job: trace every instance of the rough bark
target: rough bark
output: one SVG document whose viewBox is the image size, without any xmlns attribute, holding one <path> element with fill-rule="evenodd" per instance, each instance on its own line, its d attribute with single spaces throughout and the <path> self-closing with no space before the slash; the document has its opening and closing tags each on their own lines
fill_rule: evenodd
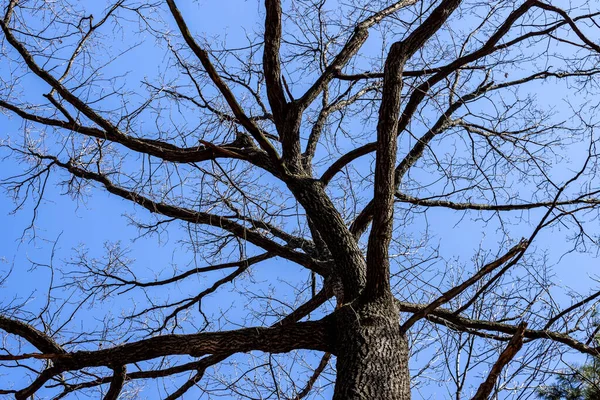
<svg viewBox="0 0 600 400">
<path fill-rule="evenodd" d="M 351 304 L 345 306 L 338 311 L 336 320 L 337 330 L 337 378 L 333 400 L 351 399 L 390 400 L 407 400 L 411 399 L 410 386 L 410 377 L 408 367 L 408 348 L 406 338 L 401 332 L 399 326 L 398 313 L 391 298 L 384 297 L 372 302 L 355 307 Z"/>
<path fill-rule="evenodd" d="M 318 180 L 303 178 L 289 180 L 288 186 L 300 203 L 311 217 L 312 222 L 324 241 L 334 261 L 335 268 L 331 273 L 335 280 L 341 280 L 344 293 L 336 294 L 339 303 L 348 303 L 357 298 L 366 284 L 366 265 L 365 260 L 357 242 L 350 232 L 347 226 L 325 191 L 323 184 Z"/>
</svg>

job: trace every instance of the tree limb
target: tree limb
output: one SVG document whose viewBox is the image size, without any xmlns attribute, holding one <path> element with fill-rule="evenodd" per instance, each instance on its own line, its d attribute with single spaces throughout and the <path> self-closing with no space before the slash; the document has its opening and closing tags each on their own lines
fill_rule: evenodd
<svg viewBox="0 0 600 400">
<path fill-rule="evenodd" d="M 524 332 L 527 326 L 526 322 L 522 322 L 517 328 L 517 330 L 512 338 L 509 342 L 504 350 L 500 355 L 497 361 L 493 366 L 486 379 L 479 387 L 475 395 L 471 400 L 488 400 L 489 397 L 495 385 L 502 370 L 514 357 L 523 345 Z"/>
</svg>

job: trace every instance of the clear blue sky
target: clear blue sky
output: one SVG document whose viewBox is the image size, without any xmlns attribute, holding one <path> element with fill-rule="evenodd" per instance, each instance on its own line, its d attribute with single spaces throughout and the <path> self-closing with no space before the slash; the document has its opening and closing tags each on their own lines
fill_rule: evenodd
<svg viewBox="0 0 600 400">
<path fill-rule="evenodd" d="M 27 300 L 27 310 L 35 314 L 45 305 L 50 272 L 43 264 L 65 265 L 74 255 L 75 249 L 84 247 L 89 258 L 105 255 L 105 244 L 119 244 L 130 249 L 129 256 L 135 260 L 134 267 L 140 279 L 171 276 L 174 264 L 182 269 L 194 265 L 194 255 L 181 246 L 180 240 L 185 240 L 186 231 L 173 229 L 161 237 L 162 241 L 158 246 L 156 237 L 134 239 L 139 231 L 128 223 L 127 215 L 135 214 L 143 219 L 150 214 L 94 187 L 84 203 L 73 201 L 57 184 L 67 177 L 61 172 L 50 177 L 43 199 L 35 214 L 34 229 L 28 229 L 34 215 L 34 202 L 28 200 L 17 213 L 11 213 L 15 206 L 7 194 L 0 197 L 0 271 L 13 269 L 0 294 L 0 311 L 4 305 Z M 498 222 L 492 219 L 487 225 L 478 218 L 478 213 L 452 213 L 430 210 L 426 215 L 427 221 L 434 226 L 432 230 L 434 241 L 439 241 L 440 251 L 449 260 L 455 258 L 457 263 L 469 263 L 479 247 L 494 252 L 498 245 Z M 179 1 L 183 14 L 197 31 L 211 37 L 218 35 L 232 47 L 244 45 L 244 32 L 256 31 L 261 20 L 261 5 L 254 1 L 239 1 L 233 6 L 228 5 L 227 18 L 222 17 L 223 2 L 205 0 L 197 2 Z M 161 71 L 162 50 L 155 49 L 153 39 L 149 37 L 130 38 L 125 35 L 114 46 L 126 44 L 128 40 L 141 41 L 141 45 L 123 57 L 118 66 L 125 65 L 129 72 L 127 82 L 133 87 L 146 76 L 151 76 Z M 284 298 L 293 298 L 291 288 L 282 284 L 281 279 L 288 278 L 292 281 L 307 279 L 307 274 L 277 259 L 266 263 L 250 277 L 245 277 L 240 284 L 264 291 L 278 290 Z M 584 293 L 597 285 L 588 278 L 597 271 L 597 259 L 589 255 L 571 253 L 562 257 L 560 267 L 552 270 L 557 281 Z M 141 294 L 132 292 L 127 295 L 96 303 L 93 309 L 80 311 L 72 324 L 73 329 L 93 330 L 101 327 L 106 314 L 117 319 L 122 310 L 131 310 Z M 227 287 L 209 297 L 210 302 L 204 305 L 204 312 L 215 314 L 234 306 L 228 317 L 233 319 L 227 327 L 232 328 L 241 323 L 248 310 L 244 300 Z M 547 249 L 550 264 L 557 262 L 567 248 L 565 239 L 567 232 L 558 230 L 543 233 L 537 240 L 538 249 Z M 542 100 L 554 105 L 560 114 L 562 95 L 567 93 L 565 86 L 553 83 L 531 88 Z M 156 298 L 176 298 L 213 282 L 200 278 L 187 281 L 167 293 L 159 291 L 154 292 Z M 22 126 L 19 120 L 1 115 L 0 138 L 18 137 Z M 414 398 L 437 399 L 447 397 L 447 389 L 432 384 L 414 393 Z M 1 179 L 20 173 L 23 167 L 10 157 L 2 160 Z M 569 167 L 576 168 L 580 161 L 578 153 L 566 154 L 570 161 L 563 163 L 564 171 L 556 170 L 557 175 L 567 176 Z M 166 394 L 161 387 L 150 383 L 142 397 L 157 398 Z M 425 218 L 423 214 L 407 231 L 418 235 L 424 232 Z M 431 354 L 428 350 L 412 361 L 415 371 L 428 362 Z M 531 226 L 512 227 L 515 239 L 531 231 Z M 15 375 L 0 375 L 0 381 L 13 380 L 18 387 L 24 384 Z M 41 93 L 45 88 L 41 83 L 31 80 Z M 431 280 L 439 278 L 439 271 L 432 271 Z M 532 221 L 541 213 L 531 212 Z M 557 292 L 556 297 L 565 301 L 565 296 Z M 583 362 L 583 357 L 573 357 L 575 361 Z M 0 74 L 7 65 L 0 63 Z M 32 262 L 41 264 L 32 270 Z M 322 395 L 330 398 L 330 389 Z M 452 140 L 442 146 L 453 146 Z M 115 73 L 111 66 L 106 73 Z M 308 357 L 315 365 L 315 357 Z M 376 47 L 367 49 L 376 53 Z"/>
</svg>

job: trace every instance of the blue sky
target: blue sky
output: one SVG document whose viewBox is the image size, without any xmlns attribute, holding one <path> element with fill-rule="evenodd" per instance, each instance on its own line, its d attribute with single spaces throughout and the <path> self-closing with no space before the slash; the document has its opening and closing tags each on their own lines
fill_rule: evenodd
<svg viewBox="0 0 600 400">
<path fill-rule="evenodd" d="M 17 213 L 11 213 L 15 206 L 7 194 L 0 196 L 0 226 L 5 227 L 0 233 L 0 270 L 12 271 L 0 294 L 0 306 L 27 300 L 27 309 L 34 313 L 44 307 L 51 271 L 42 264 L 67 265 L 78 251 L 92 258 L 100 258 L 106 253 L 105 246 L 119 244 L 129 250 L 128 257 L 135 260 L 133 266 L 140 279 L 171 276 L 174 264 L 184 270 L 194 265 L 195 256 L 180 242 L 186 240 L 186 230 L 174 227 L 160 237 L 137 238 L 138 230 L 130 224 L 127 216 L 135 215 L 145 220 L 150 214 L 96 188 L 90 189 L 84 201 L 74 201 L 57 185 L 67 177 L 60 172 L 50 176 L 41 204 L 35 214 L 35 229 L 28 229 L 34 215 L 34 202 L 29 199 Z M 405 227 L 403 231 L 418 237 L 425 232 L 425 220 L 434 224 L 433 241 L 438 242 L 442 253 L 455 258 L 457 264 L 468 264 L 479 247 L 495 253 L 500 235 L 497 219 L 485 224 L 478 213 L 450 213 L 432 209 L 417 218 L 414 226 Z M 254 1 L 241 1 L 228 8 L 227 19 L 220 18 L 223 3 L 215 1 L 180 2 L 181 11 L 187 19 L 194 22 L 195 31 L 210 40 L 217 36 L 232 47 L 245 45 L 245 33 L 256 31 L 261 20 L 261 6 Z M 557 281 L 584 293 L 596 285 L 588 278 L 596 272 L 597 259 L 589 254 L 570 253 L 560 258 L 566 249 L 565 232 L 555 229 L 539 236 L 535 244 L 541 249 L 548 249 L 550 264 L 561 261 L 560 267 L 552 269 Z M 128 68 L 127 82 L 134 88 L 143 78 L 163 71 L 162 49 L 156 49 L 152 37 L 142 35 L 133 37 L 124 34 L 113 42 L 115 49 L 136 42 L 142 43 L 123 57 L 119 65 Z M 270 290 L 278 291 L 288 302 L 295 298 L 293 289 L 282 281 L 300 282 L 308 279 L 307 273 L 273 259 L 241 280 L 240 285 L 269 294 Z M 132 292 L 125 295 L 95 303 L 93 308 L 82 310 L 72 324 L 73 329 L 93 330 L 101 328 L 105 314 L 117 321 L 121 310 L 132 310 L 141 293 Z M 209 297 L 211 303 L 204 303 L 205 312 L 216 315 L 228 309 L 228 329 L 241 324 L 249 309 L 245 299 L 226 287 Z M 564 85 L 550 83 L 543 86 L 532 86 L 539 99 L 560 110 L 564 103 L 560 98 L 568 92 Z M 204 276 L 189 280 L 166 293 L 159 290 L 154 292 L 156 299 L 180 296 L 211 284 L 215 275 L 211 275 L 209 280 Z M 18 137 L 23 125 L 15 118 L 10 119 L 2 115 L 1 138 Z M 576 145 L 555 173 L 564 178 L 581 160 L 575 150 L 582 150 Z M 415 398 L 438 398 L 447 394 L 446 389 L 433 384 L 415 393 Z M 9 157 L 2 161 L 1 179 L 21 172 L 22 166 Z M 513 239 L 528 235 L 532 226 L 511 226 Z M 164 396 L 164 388 L 152 383 L 142 396 L 155 399 L 154 391 Z M 428 361 L 429 351 L 412 361 L 415 370 Z M 0 381 L 11 380 L 18 386 L 23 384 L 20 377 L 11 374 L 0 377 Z M 27 84 L 34 85 L 41 94 L 46 88 L 34 79 Z M 236 370 L 230 365 L 223 367 L 222 372 L 236 374 Z M 531 221 L 538 219 L 541 212 L 530 212 Z M 431 280 L 439 279 L 441 272 L 433 270 Z M 449 139 L 442 146 L 461 146 Z M 373 43 L 366 51 L 378 52 L 379 48 Z M 369 158 L 356 164 L 369 168 Z M 241 363 L 247 360 L 243 355 L 234 359 Z M 307 356 L 314 366 L 317 362 L 313 356 Z M 564 294 L 556 292 L 557 298 L 565 300 Z M 581 362 L 584 358 L 573 356 L 573 360 Z M 352 147 L 351 143 L 341 143 L 342 147 Z M 322 396 L 330 398 L 330 388 Z M 114 73 L 113 67 L 108 67 L 106 73 Z M 41 265 L 32 270 L 32 262 Z"/>
</svg>

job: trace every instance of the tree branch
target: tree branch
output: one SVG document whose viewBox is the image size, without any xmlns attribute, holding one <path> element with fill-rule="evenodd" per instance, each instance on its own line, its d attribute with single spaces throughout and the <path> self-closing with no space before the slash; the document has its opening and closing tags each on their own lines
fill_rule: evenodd
<svg viewBox="0 0 600 400">
<path fill-rule="evenodd" d="M 439 308 L 426 315 L 425 319 L 437 324 L 446 326 L 451 329 L 463 331 L 475 334 L 479 331 L 499 332 L 511 335 L 514 335 L 518 328 L 517 326 L 499 322 L 467 318 L 456 314 L 455 311 Z M 551 340 L 565 345 L 584 354 L 588 354 L 597 357 L 600 353 L 600 349 L 596 347 L 591 347 L 577 340 L 566 334 L 544 329 L 526 329 L 523 336 L 528 339 L 535 340 L 542 339 Z M 419 304 L 397 301 L 396 304 L 400 312 L 405 312 L 416 313 L 429 306 L 424 304 Z"/>
<path fill-rule="evenodd" d="M 66 352 L 54 339 L 30 325 L 26 323 L 0 315 L 0 328 L 6 332 L 21 337 L 34 346 L 43 353 L 60 354 Z"/>
<path fill-rule="evenodd" d="M 420 85 L 414 89 L 402 113 L 398 126 L 398 134 L 404 131 L 408 125 L 414 113 L 431 88 L 454 72 L 468 64 L 489 55 L 502 48 L 505 48 L 537 35 L 546 34 L 550 31 L 557 29 L 562 24 L 557 24 L 548 30 L 523 35 L 505 44 L 497 45 L 501 38 L 508 33 L 513 24 L 531 8 L 534 4 L 535 0 L 528 0 L 519 7 L 508 16 L 505 21 L 485 43 L 482 47 L 475 51 L 457 59 L 443 68 Z M 333 163 L 323 174 L 320 179 L 326 184 L 346 165 L 358 158 L 376 150 L 377 142 L 370 142 L 345 154 Z M 415 38 L 413 40 L 416 42 L 421 39 Z"/>
<path fill-rule="evenodd" d="M 43 159 L 50 160 L 53 164 L 68 171 L 74 176 L 102 184 L 108 192 L 135 203 L 145 208 L 151 212 L 196 224 L 203 224 L 223 229 L 233 234 L 241 239 L 246 240 L 272 253 L 297 263 L 319 274 L 327 275 L 326 269 L 318 262 L 308 255 L 294 251 L 271 240 L 261 234 L 243 226 L 225 217 L 207 213 L 194 211 L 160 202 L 156 202 L 137 193 L 115 185 L 104 175 L 88 171 L 74 165 L 70 162 L 65 163 L 52 156 L 40 155 L 35 153 L 30 155 Z"/>
<path fill-rule="evenodd" d="M 26 120 L 52 127 L 61 128 L 79 134 L 120 144 L 131 150 L 146 154 L 168 161 L 179 163 L 192 163 L 213 160 L 220 158 L 229 158 L 245 160 L 277 176 L 279 172 L 267 157 L 265 153 L 257 148 L 246 147 L 238 141 L 218 145 L 214 144 L 183 148 L 158 140 L 138 138 L 123 134 L 114 129 L 106 130 L 85 126 L 75 121 L 64 121 L 45 117 L 30 113 L 21 108 L 0 99 L 0 107 L 7 109 Z"/>
<path fill-rule="evenodd" d="M 367 272 L 366 285 L 364 294 L 367 298 L 372 299 L 390 294 L 389 249 L 393 225 L 395 184 L 394 179 L 394 171 L 397 149 L 398 116 L 400 111 L 401 95 L 403 86 L 402 73 L 406 62 L 431 36 L 435 34 L 460 3 L 460 0 L 445 0 L 438 5 L 421 25 L 411 33 L 407 39 L 393 44 L 386 59 L 384 71 L 383 90 L 377 126 L 377 142 L 374 184 L 373 222 L 368 241 L 367 258 Z"/>
<path fill-rule="evenodd" d="M 280 133 L 284 133 L 284 129 L 287 107 L 287 103 L 281 78 L 280 51 L 282 28 L 281 16 L 282 12 L 280 0 L 265 0 L 265 24 L 263 62 L 263 70 L 265 77 L 267 95 L 272 111 L 273 117 Z M 287 140 L 283 137 L 282 142 Z"/>
<path fill-rule="evenodd" d="M 143 371 L 134 372 L 127 374 L 126 380 L 148 379 L 163 377 L 189 371 L 196 371 L 194 375 L 167 398 L 175 399 L 181 396 L 201 380 L 207 368 L 224 360 L 235 353 L 223 353 L 210 355 L 199 360 L 169 368 L 159 370 Z M 312 298 L 281 320 L 272 325 L 272 327 L 283 326 L 289 326 L 297 322 L 305 317 L 315 310 L 327 300 L 331 297 L 331 290 L 325 287 Z M 109 376 L 98 379 L 74 385 L 68 385 L 59 398 L 77 390 L 93 387 L 112 382 L 113 377 Z"/>
<path fill-rule="evenodd" d="M 62 372 L 90 367 L 118 365 L 124 365 L 172 355 L 189 355 L 193 357 L 198 357 L 208 354 L 227 354 L 239 352 L 262 351 L 273 353 L 283 353 L 298 349 L 314 350 L 327 352 L 332 350 L 332 345 L 330 339 L 330 323 L 328 318 L 317 321 L 301 322 L 289 325 L 286 324 L 270 328 L 254 327 L 231 331 L 211 332 L 183 335 L 163 335 L 125 344 L 110 348 L 93 351 L 80 351 L 55 354 L 30 354 L 28 358 L 45 358 L 57 362 L 56 368 Z"/>
<path fill-rule="evenodd" d="M 415 4 L 418 0 L 403 0 L 396 2 L 382 10 L 374 14 L 357 24 L 352 35 L 330 65 L 326 69 L 323 73 L 307 91 L 297 102 L 300 109 L 305 109 L 319 94 L 359 50 L 367 39 L 369 34 L 368 30 L 388 16 L 408 6 Z"/>
<path fill-rule="evenodd" d="M 460 284 L 447 291 L 433 301 L 426 307 L 413 314 L 402 326 L 401 330 L 405 332 L 419 320 L 425 317 L 430 313 L 442 305 L 447 303 L 485 276 L 508 262 L 508 265 L 513 265 L 520 257 L 528 247 L 529 241 L 522 239 L 518 244 L 514 246 L 502 256 L 492 262 L 487 264 L 471 277 Z"/>
<path fill-rule="evenodd" d="M 176 5 L 174 0 L 166 0 L 169 8 L 186 43 L 202 64 L 212 81 L 221 93 L 235 116 L 246 129 L 255 139 L 263 150 L 267 152 L 272 161 L 278 160 L 279 156 L 274 146 L 264 135 L 260 129 L 244 112 L 233 94 L 227 85 L 221 78 L 210 60 L 207 52 L 198 45 L 188 28 L 184 19 Z"/>
<path fill-rule="evenodd" d="M 517 328 L 516 332 L 503 351 L 489 373 L 485 381 L 481 384 L 472 400 L 488 400 L 502 370 L 514 357 L 523 345 L 524 332 L 527 326 L 526 322 L 522 322 Z"/>
<path fill-rule="evenodd" d="M 110 384 L 109 389 L 104 398 L 104 400 L 117 400 L 126 380 L 126 368 L 123 366 L 119 366 L 114 368 L 113 369 L 114 373 Z"/>
<path fill-rule="evenodd" d="M 571 200 L 560 201 L 555 204 L 551 201 L 516 204 L 495 204 L 473 203 L 462 203 L 443 200 L 427 199 L 422 199 L 402 193 L 396 192 L 397 201 L 425 207 L 440 207 L 455 210 L 495 211 L 511 211 L 528 210 L 545 207 L 558 206 L 586 204 L 595 205 L 600 205 L 600 199 L 587 196 L 580 196 Z"/>
</svg>

